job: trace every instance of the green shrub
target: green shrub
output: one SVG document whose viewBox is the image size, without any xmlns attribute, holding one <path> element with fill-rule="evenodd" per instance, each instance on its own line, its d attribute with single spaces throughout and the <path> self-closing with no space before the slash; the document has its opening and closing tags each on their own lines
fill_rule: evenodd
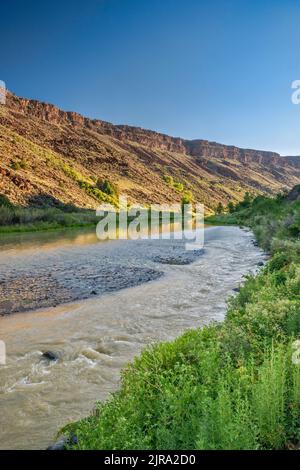
<svg viewBox="0 0 300 470">
<path fill-rule="evenodd" d="M 13 207 L 12 203 L 9 200 L 5 195 L 1 195 L 0 193 L 0 207 L 4 207 L 11 208 Z"/>
<path fill-rule="evenodd" d="M 22 159 L 18 161 L 13 160 L 11 161 L 10 166 L 11 168 L 17 171 L 18 170 L 23 169 L 27 169 L 28 166 L 26 161 L 23 159 Z"/>
<path fill-rule="evenodd" d="M 0 200 L 0 232 L 20 231 L 45 230 L 55 228 L 71 226 L 82 226 L 90 224 L 96 224 L 97 220 L 94 211 L 84 210 L 76 210 L 76 208 L 67 205 L 62 208 L 47 207 L 43 208 L 39 208 L 25 207 L 1 204 L 1 197 Z"/>
<path fill-rule="evenodd" d="M 115 186 L 108 180 L 107 179 L 103 180 L 98 179 L 96 183 L 96 187 L 104 193 L 110 196 L 117 196 L 118 192 Z"/>
<path fill-rule="evenodd" d="M 164 175 L 163 180 L 164 178 L 164 180 L 169 186 L 173 187 L 174 183 L 174 178 L 172 176 L 168 175 Z"/>
<path fill-rule="evenodd" d="M 184 184 L 178 181 L 175 181 L 173 177 L 173 176 L 168 175 L 164 175 L 163 179 L 167 184 L 169 186 L 174 189 L 178 192 L 183 192 L 185 188 Z"/>
<path fill-rule="evenodd" d="M 220 215 L 221 214 L 224 212 L 224 208 L 222 203 L 220 202 L 219 202 L 215 210 L 216 214 Z"/>
</svg>

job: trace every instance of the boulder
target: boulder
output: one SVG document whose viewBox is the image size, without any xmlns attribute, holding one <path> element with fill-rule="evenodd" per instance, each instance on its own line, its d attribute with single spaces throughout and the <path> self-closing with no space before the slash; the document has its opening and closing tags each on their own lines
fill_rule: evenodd
<svg viewBox="0 0 300 470">
<path fill-rule="evenodd" d="M 50 361 L 57 361 L 59 358 L 57 354 L 51 351 L 47 351 L 42 354 L 42 357 L 49 360 Z"/>
</svg>

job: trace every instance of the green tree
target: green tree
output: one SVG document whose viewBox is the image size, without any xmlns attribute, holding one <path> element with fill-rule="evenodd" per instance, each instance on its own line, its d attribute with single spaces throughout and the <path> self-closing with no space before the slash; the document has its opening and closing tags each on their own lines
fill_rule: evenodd
<svg viewBox="0 0 300 470">
<path fill-rule="evenodd" d="M 251 203 L 252 199 L 252 198 L 249 192 L 246 192 L 244 196 L 244 198 L 241 204 L 243 208 L 244 207 L 249 207 Z"/>
<path fill-rule="evenodd" d="M 228 212 L 231 213 L 233 213 L 235 211 L 235 207 L 233 203 L 234 202 L 229 202 L 227 208 L 228 208 Z"/>
<path fill-rule="evenodd" d="M 216 213 L 219 215 L 223 213 L 224 212 L 224 208 L 222 203 L 220 202 L 219 202 L 217 207 L 216 208 Z"/>
<path fill-rule="evenodd" d="M 103 180 L 98 179 L 96 185 L 97 189 L 101 190 L 101 191 L 110 196 L 114 196 L 117 195 L 117 191 L 115 186 L 108 180 L 107 179 Z"/>
<path fill-rule="evenodd" d="M 169 186 L 173 187 L 174 183 L 174 180 L 172 176 L 168 175 L 164 175 L 163 180 L 164 178 L 164 180 Z"/>
</svg>

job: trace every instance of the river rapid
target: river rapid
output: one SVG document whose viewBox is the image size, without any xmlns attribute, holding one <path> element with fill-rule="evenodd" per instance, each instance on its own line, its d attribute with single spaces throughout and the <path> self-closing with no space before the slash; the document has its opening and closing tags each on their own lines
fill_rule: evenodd
<svg viewBox="0 0 300 470">
<path fill-rule="evenodd" d="M 205 231 L 205 245 L 202 251 L 185 251 L 183 240 L 130 240 L 99 242 L 93 232 L 85 230 L 61 233 L 5 236 L 0 241 L 0 340 L 6 343 L 7 363 L 0 367 L 0 449 L 43 449 L 52 443 L 59 428 L 90 413 L 96 401 L 103 400 L 120 385 L 120 370 L 147 345 L 154 342 L 173 339 L 186 330 L 223 320 L 226 309 L 226 300 L 247 273 L 256 271 L 258 262 L 264 260 L 264 255 L 253 243 L 252 233 L 235 227 L 207 227 Z M 53 351 L 60 357 L 57 362 L 49 362 L 41 357 L 44 351 Z"/>
</svg>

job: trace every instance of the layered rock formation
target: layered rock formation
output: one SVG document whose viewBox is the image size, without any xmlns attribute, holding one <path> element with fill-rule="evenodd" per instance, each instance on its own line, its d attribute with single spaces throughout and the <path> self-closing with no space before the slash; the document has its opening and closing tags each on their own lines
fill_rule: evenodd
<svg viewBox="0 0 300 470">
<path fill-rule="evenodd" d="M 271 193 L 290 188 L 300 182 L 300 164 L 296 157 L 282 157 L 276 153 L 228 146 L 204 140 L 186 140 L 131 126 L 113 124 L 100 120 L 90 119 L 74 112 L 65 112 L 53 105 L 18 97 L 9 93 L 6 105 L 0 107 L 0 191 L 14 203 L 25 204 L 55 198 L 65 203 L 71 203 L 81 207 L 96 207 L 100 202 L 91 189 L 97 179 L 108 179 L 133 202 L 148 203 L 179 202 L 185 192 L 212 209 L 219 202 L 239 201 L 246 191 Z M 164 176 L 172 176 L 175 183 L 181 183 L 180 191 L 177 184 L 171 184 Z"/>
</svg>

